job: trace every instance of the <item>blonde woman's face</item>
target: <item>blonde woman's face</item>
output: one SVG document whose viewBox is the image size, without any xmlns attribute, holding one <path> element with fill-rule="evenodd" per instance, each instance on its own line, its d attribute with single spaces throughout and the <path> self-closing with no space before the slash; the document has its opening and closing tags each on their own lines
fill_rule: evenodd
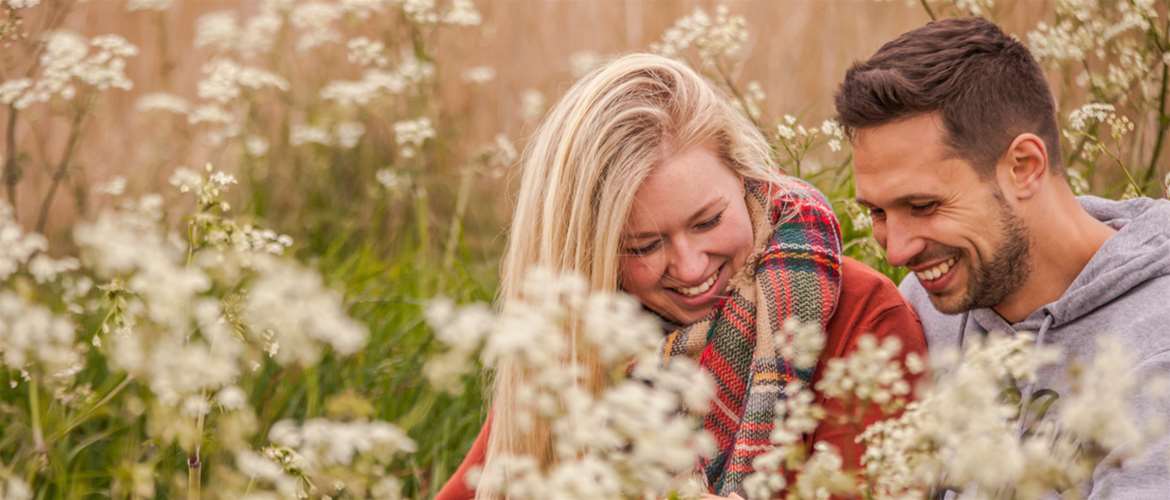
<svg viewBox="0 0 1170 500">
<path fill-rule="evenodd" d="M 743 180 L 722 163 L 714 150 L 707 146 L 696 146 L 674 154 L 655 169 L 636 193 L 630 216 L 624 229 L 619 282 L 624 291 L 636 297 L 641 303 L 669 320 L 682 324 L 694 323 L 707 315 L 726 294 L 729 280 L 744 264 L 753 249 L 753 232 L 744 197 Z"/>
</svg>

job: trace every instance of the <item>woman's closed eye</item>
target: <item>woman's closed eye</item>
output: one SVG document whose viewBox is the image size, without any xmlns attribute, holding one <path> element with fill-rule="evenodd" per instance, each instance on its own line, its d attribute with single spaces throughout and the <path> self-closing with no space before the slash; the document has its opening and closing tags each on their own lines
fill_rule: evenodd
<svg viewBox="0 0 1170 500">
<path fill-rule="evenodd" d="M 719 225 L 722 219 L 723 212 L 719 212 L 719 213 L 709 219 L 699 223 L 694 227 L 698 230 L 702 231 L 711 229 Z"/>
<path fill-rule="evenodd" d="M 638 247 L 626 248 L 623 253 L 638 256 L 646 255 L 656 250 L 661 245 L 661 240 L 654 240 L 654 241 Z"/>
</svg>

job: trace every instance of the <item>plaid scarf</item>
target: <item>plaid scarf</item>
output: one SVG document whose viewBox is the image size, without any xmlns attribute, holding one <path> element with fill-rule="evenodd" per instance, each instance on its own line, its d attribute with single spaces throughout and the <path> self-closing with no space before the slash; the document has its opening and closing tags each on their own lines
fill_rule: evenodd
<svg viewBox="0 0 1170 500">
<path fill-rule="evenodd" d="M 712 490 L 723 496 L 740 490 L 743 480 L 754 471 L 753 460 L 773 447 L 769 438 L 774 426 L 776 403 L 787 398 L 786 385 L 795 379 L 810 384 L 813 370 L 798 370 L 780 355 L 780 347 L 785 341 L 782 325 L 787 318 L 820 325 L 824 331 L 835 309 L 841 284 L 841 236 L 839 224 L 826 199 L 814 188 L 792 177 L 779 186 L 749 180 L 745 197 L 754 230 L 756 251 L 729 285 L 729 294 L 705 319 L 669 333 L 663 344 L 664 363 L 677 355 L 697 359 L 716 381 L 716 393 L 711 411 L 705 417 L 704 428 L 714 436 L 720 452 L 699 464 Z"/>
</svg>

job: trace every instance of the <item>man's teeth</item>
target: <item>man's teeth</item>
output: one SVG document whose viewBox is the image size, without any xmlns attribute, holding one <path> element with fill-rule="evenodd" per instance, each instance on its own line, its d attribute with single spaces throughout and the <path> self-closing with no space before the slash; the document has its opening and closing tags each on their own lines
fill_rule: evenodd
<svg viewBox="0 0 1170 500">
<path fill-rule="evenodd" d="M 946 274 L 957 261 L 954 257 L 927 270 L 915 272 L 916 276 L 922 281 L 932 281 Z"/>
<path fill-rule="evenodd" d="M 705 282 L 694 287 L 680 288 L 675 288 L 674 290 L 683 295 L 688 296 L 696 296 L 706 292 L 713 286 L 719 273 L 713 273 Z"/>
</svg>

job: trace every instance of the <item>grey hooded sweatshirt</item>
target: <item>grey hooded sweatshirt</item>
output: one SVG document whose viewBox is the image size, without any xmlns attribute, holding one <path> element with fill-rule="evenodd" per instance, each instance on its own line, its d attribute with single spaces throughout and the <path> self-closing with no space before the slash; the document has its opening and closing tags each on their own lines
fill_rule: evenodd
<svg viewBox="0 0 1170 500">
<path fill-rule="evenodd" d="M 1085 195 L 1078 200 L 1088 213 L 1118 231 L 1095 254 L 1061 297 L 1037 310 L 1018 323 L 1009 324 L 992 309 L 979 309 L 956 315 L 945 315 L 934 309 L 926 292 L 912 273 L 901 283 L 900 289 L 919 315 L 925 331 L 929 350 L 934 355 L 959 346 L 964 340 L 995 331 L 1007 333 L 1035 332 L 1037 344 L 1057 347 L 1065 353 L 1066 362 L 1088 363 L 1095 356 L 1098 336 L 1113 336 L 1139 359 L 1131 370 L 1140 384 L 1153 378 L 1170 376 L 1170 201 L 1143 198 L 1120 202 Z M 1098 467 L 1085 491 L 1090 499 L 1170 499 L 1170 435 L 1150 444 L 1144 454 L 1123 464 L 1122 468 Z M 1060 409 L 1059 395 L 1068 392 L 1067 364 L 1042 369 L 1033 387 L 1023 388 L 1024 398 L 1043 389 L 1055 391 L 1057 398 L 1045 420 Z M 1170 419 L 1170 399 L 1139 395 L 1130 399 L 1131 409 L 1142 422 L 1153 418 Z"/>
</svg>

